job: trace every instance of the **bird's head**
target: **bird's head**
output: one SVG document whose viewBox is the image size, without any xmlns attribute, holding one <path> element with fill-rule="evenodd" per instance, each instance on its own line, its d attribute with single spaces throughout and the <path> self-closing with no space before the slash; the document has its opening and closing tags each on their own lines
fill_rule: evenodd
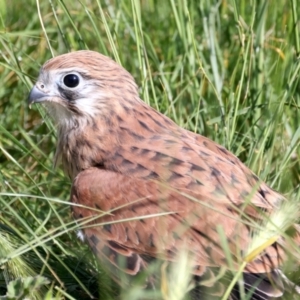
<svg viewBox="0 0 300 300">
<path fill-rule="evenodd" d="M 34 103 L 44 103 L 50 114 L 58 124 L 64 123 L 88 117 L 93 117 L 100 114 L 104 115 L 108 113 L 112 110 L 118 110 L 118 106 L 123 105 L 119 102 L 126 102 L 126 98 L 131 99 L 138 98 L 138 94 L 137 87 L 132 76 L 123 68 L 111 59 L 103 55 L 96 52 L 84 50 L 61 55 L 46 62 L 41 69 L 39 76 L 35 85 L 31 90 L 28 101 L 30 105 Z"/>
</svg>

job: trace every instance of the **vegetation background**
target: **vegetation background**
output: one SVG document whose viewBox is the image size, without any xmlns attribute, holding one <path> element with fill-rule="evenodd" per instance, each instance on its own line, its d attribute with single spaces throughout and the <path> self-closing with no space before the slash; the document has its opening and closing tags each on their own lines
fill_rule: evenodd
<svg viewBox="0 0 300 300">
<path fill-rule="evenodd" d="M 77 226 L 72 219 L 68 198 L 71 183 L 59 169 L 55 170 L 52 165 L 55 148 L 55 128 L 40 106 L 35 106 L 30 111 L 26 99 L 42 64 L 51 57 L 74 50 L 85 49 L 95 50 L 112 57 L 132 73 L 140 88 L 140 97 L 183 127 L 202 134 L 223 145 L 235 154 L 261 178 L 292 201 L 299 201 L 300 166 L 299 162 L 300 110 L 300 90 L 299 79 L 300 59 L 299 26 L 300 6 L 297 0 L 225 0 L 221 1 L 207 0 L 81 0 L 52 0 L 46 1 L 18 0 L 10 1 L 0 0 L 0 226 L 0 293 L 3 299 L 24 299 L 26 295 L 38 299 L 90 299 L 91 294 L 100 299 L 114 299 L 118 293 L 122 299 L 139 299 L 141 291 L 134 290 L 120 291 L 112 284 L 91 255 L 86 246 L 77 240 L 75 230 Z M 8 286 L 8 282 L 18 278 L 28 278 L 22 281 L 14 281 Z M 35 275 L 47 276 L 49 281 Z"/>
</svg>

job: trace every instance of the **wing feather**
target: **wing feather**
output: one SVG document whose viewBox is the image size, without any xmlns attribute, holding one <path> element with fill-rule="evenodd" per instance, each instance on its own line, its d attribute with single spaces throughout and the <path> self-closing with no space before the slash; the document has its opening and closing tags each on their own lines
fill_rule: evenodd
<svg viewBox="0 0 300 300">
<path fill-rule="evenodd" d="M 195 264 L 195 273 L 200 276 L 207 267 L 227 265 L 226 257 L 220 243 L 220 238 L 217 228 L 222 228 L 227 238 L 231 253 L 236 255 L 234 259 L 238 268 L 239 259 L 248 245 L 251 238 L 251 227 L 240 218 L 241 212 L 233 209 L 230 201 L 225 202 L 225 198 L 221 201 L 216 197 L 209 194 L 203 196 L 201 188 L 192 192 L 186 189 L 175 189 L 155 180 L 144 180 L 114 172 L 95 168 L 90 168 L 80 173 L 75 180 L 72 188 L 71 197 L 72 203 L 83 204 L 94 209 L 73 206 L 74 218 L 93 218 L 83 230 L 91 247 L 97 256 L 101 256 L 104 247 L 111 249 L 112 254 L 106 256 L 116 266 L 117 254 L 125 257 L 130 260 L 125 269 L 129 274 L 134 274 L 147 264 L 140 258 L 144 255 L 151 257 L 173 260 L 178 252 L 185 247 L 191 250 Z M 270 248 L 256 260 L 249 264 L 246 270 L 261 273 L 270 271 L 280 263 L 283 255 L 280 246 Z M 250 212 L 258 217 L 258 211 L 253 210 Z M 99 213 L 95 212 L 95 208 L 100 209 Z"/>
</svg>

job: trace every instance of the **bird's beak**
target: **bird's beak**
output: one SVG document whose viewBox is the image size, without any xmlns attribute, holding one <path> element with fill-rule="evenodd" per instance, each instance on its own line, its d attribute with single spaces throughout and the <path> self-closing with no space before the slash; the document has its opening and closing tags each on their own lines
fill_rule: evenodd
<svg viewBox="0 0 300 300">
<path fill-rule="evenodd" d="M 34 86 L 30 92 L 29 96 L 28 97 L 28 101 L 29 107 L 34 103 L 39 103 L 47 100 L 48 98 L 49 100 L 49 96 L 48 94 L 43 92 L 40 90 L 35 86 Z"/>
</svg>

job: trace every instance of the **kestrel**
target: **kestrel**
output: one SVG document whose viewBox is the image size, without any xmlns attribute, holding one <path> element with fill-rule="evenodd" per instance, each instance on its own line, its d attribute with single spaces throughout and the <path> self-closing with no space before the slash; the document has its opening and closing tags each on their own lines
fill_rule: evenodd
<svg viewBox="0 0 300 300">
<path fill-rule="evenodd" d="M 136 275 L 148 266 L 149 262 L 158 258 L 164 262 L 174 261 L 181 250 L 187 249 L 193 263 L 192 272 L 201 287 L 201 279 L 220 268 L 238 270 L 242 258 L 246 255 L 255 234 L 255 229 L 261 220 L 271 215 L 285 200 L 283 196 L 270 188 L 255 175 L 235 156 L 224 148 L 205 137 L 183 129 L 167 117 L 150 107 L 140 99 L 137 86 L 131 74 L 111 59 L 94 51 L 78 51 L 56 57 L 46 62 L 41 69 L 38 79 L 29 96 L 29 103 L 44 103 L 58 127 L 58 139 L 55 163 L 61 161 L 65 172 L 73 182 L 70 199 L 72 203 L 83 205 L 88 208 L 73 205 L 72 210 L 75 218 L 86 222 L 82 229 L 84 237 L 96 256 L 112 265 L 115 270 L 122 270 L 131 275 Z M 244 271 L 244 285 L 246 292 L 256 286 L 251 299 L 271 299 L 283 296 L 279 269 L 285 258 L 284 245 L 286 240 L 280 236 L 272 244 L 258 252 L 254 259 L 247 261 Z M 230 266 L 221 241 L 222 234 L 226 236 L 226 241 L 232 260 Z M 239 292 L 234 288 L 230 299 L 239 299 Z M 298 237 L 297 225 L 294 236 Z"/>
</svg>

